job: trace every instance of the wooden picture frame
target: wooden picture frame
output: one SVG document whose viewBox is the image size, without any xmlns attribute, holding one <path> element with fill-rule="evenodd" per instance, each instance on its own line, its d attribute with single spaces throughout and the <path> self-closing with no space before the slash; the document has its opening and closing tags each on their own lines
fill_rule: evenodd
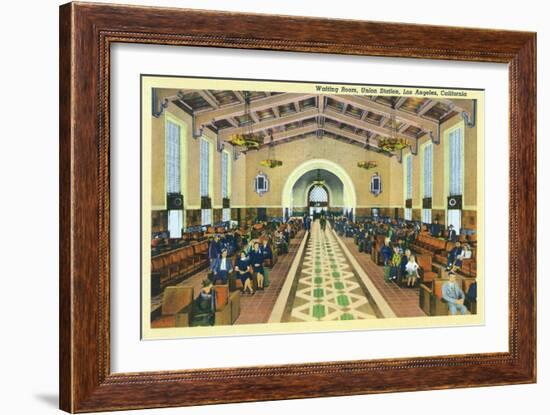
<svg viewBox="0 0 550 415">
<path fill-rule="evenodd" d="M 282 399 L 526 383 L 536 381 L 536 33 L 280 16 L 97 4 L 71 3 L 60 7 L 60 408 L 70 412 L 83 412 Z M 509 65 L 510 150 L 509 227 L 509 352 L 495 353 L 323 363 L 308 363 L 277 366 L 136 373 L 110 373 L 109 300 L 110 296 L 109 137 L 109 96 L 110 46 L 118 42 L 131 43 L 198 46 L 449 60 L 505 63 Z M 329 35 L 337 25 L 339 36 Z"/>
</svg>

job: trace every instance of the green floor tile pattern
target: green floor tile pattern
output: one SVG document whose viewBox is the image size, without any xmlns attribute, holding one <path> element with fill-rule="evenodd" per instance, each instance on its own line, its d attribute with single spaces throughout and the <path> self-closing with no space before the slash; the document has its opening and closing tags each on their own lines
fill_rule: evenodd
<svg viewBox="0 0 550 415">
<path fill-rule="evenodd" d="M 352 270 L 333 233 L 327 228 L 326 232 L 322 232 L 318 223 L 314 221 L 306 250 L 291 313 L 291 321 L 296 322 L 350 320 L 376 318 L 374 313 Z"/>
</svg>

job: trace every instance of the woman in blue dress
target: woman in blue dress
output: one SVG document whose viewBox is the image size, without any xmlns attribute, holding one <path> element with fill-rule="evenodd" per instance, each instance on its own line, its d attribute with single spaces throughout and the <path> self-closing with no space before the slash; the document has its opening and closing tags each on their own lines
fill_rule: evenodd
<svg viewBox="0 0 550 415">
<path fill-rule="evenodd" d="M 245 251 L 241 251 L 239 258 L 237 258 L 235 267 L 236 277 L 240 279 L 243 287 L 242 290 L 243 295 L 248 290 L 250 294 L 254 294 L 254 289 L 253 291 L 250 271 L 250 263 L 248 258 L 246 255 Z"/>
</svg>

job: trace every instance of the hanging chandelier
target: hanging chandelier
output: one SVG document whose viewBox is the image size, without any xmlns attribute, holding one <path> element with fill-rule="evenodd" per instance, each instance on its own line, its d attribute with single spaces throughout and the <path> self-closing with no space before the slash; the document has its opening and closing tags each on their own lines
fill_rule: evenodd
<svg viewBox="0 0 550 415">
<path fill-rule="evenodd" d="M 378 147 L 385 151 L 390 152 L 396 152 L 402 150 L 410 145 L 409 140 L 404 138 L 398 137 L 398 133 L 397 122 L 395 111 L 395 107 L 392 107 L 392 113 L 390 119 L 390 124 L 391 136 L 387 137 L 382 137 L 378 142 Z"/>
<path fill-rule="evenodd" d="M 241 129 L 242 133 L 234 134 L 229 137 L 229 143 L 235 146 L 244 147 L 248 150 L 255 149 L 259 149 L 263 141 L 263 137 L 260 135 L 254 133 L 253 128 L 253 119 L 251 115 L 251 110 L 250 105 L 251 97 L 249 91 L 243 91 L 244 99 L 244 114 L 247 119 L 245 128 Z"/>
<path fill-rule="evenodd" d="M 324 186 L 325 184 L 325 180 L 323 179 L 321 179 L 320 173 L 320 169 L 317 169 L 317 174 L 316 178 L 313 182 L 314 185 L 317 186 Z"/>
<path fill-rule="evenodd" d="M 272 168 L 278 167 L 283 165 L 283 161 L 276 159 L 275 154 L 275 152 L 273 140 L 273 135 L 271 130 L 269 130 L 270 140 L 269 144 L 268 145 L 268 158 L 261 161 L 260 164 L 265 167 Z"/>
<path fill-rule="evenodd" d="M 364 169 L 371 169 L 377 167 L 378 165 L 376 161 L 361 161 L 357 163 L 357 166 Z"/>
</svg>

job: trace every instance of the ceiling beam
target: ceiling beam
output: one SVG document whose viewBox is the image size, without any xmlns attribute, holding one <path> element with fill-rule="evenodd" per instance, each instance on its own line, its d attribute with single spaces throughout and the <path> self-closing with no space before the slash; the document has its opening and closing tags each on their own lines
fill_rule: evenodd
<svg viewBox="0 0 550 415">
<path fill-rule="evenodd" d="M 273 143 L 286 139 L 288 139 L 293 137 L 311 133 L 315 132 L 318 128 L 317 124 L 313 124 L 303 127 L 295 128 L 281 132 L 275 133 L 273 135 Z"/>
<path fill-rule="evenodd" d="M 196 90 L 199 94 L 209 105 L 215 109 L 219 109 L 219 104 L 218 102 L 212 94 L 207 90 Z"/>
<path fill-rule="evenodd" d="M 234 118 L 230 117 L 225 120 L 231 124 L 233 128 L 237 128 L 239 126 L 237 120 Z"/>
<path fill-rule="evenodd" d="M 444 99 L 440 101 L 449 106 L 449 111 L 443 116 L 447 116 L 450 112 L 455 111 L 462 115 L 462 116 L 468 123 L 473 122 L 473 124 L 469 125 L 470 127 L 475 125 L 475 110 L 476 105 L 473 99 Z"/>
<path fill-rule="evenodd" d="M 193 133 L 195 137 L 200 136 L 200 130 L 203 126 L 219 120 L 245 114 L 245 103 L 238 103 L 211 110 L 196 112 L 194 116 L 194 124 Z M 250 111 L 252 112 L 259 111 L 271 108 L 276 105 L 278 106 L 292 103 L 298 100 L 301 100 L 313 97 L 313 94 L 285 93 L 277 95 L 272 95 L 268 97 L 256 99 L 250 102 Z"/>
<path fill-rule="evenodd" d="M 326 109 L 324 115 L 325 117 L 333 120 L 339 122 L 345 123 L 345 124 L 383 136 L 389 136 L 392 132 L 389 130 L 376 125 L 350 116 L 345 114 L 340 113 L 331 109 Z M 397 132 L 397 137 L 408 139 L 411 139 L 411 136 L 403 134 L 404 133 Z"/>
<path fill-rule="evenodd" d="M 426 119 L 414 114 L 409 113 L 402 110 L 394 110 L 390 107 L 373 101 L 364 97 L 349 95 L 330 95 L 331 98 L 337 101 L 346 103 L 360 109 L 369 111 L 383 116 L 390 117 L 395 114 L 396 118 L 404 122 L 408 123 L 424 130 L 435 132 L 438 126 L 438 122 L 433 120 Z"/>
<path fill-rule="evenodd" d="M 404 122 L 398 130 L 399 133 L 403 133 L 408 129 L 409 125 L 410 124 L 405 123 Z"/>
<path fill-rule="evenodd" d="M 260 122 L 260 120 L 256 112 L 255 111 L 251 111 L 250 114 L 249 114 L 252 119 L 256 124 Z"/>
<path fill-rule="evenodd" d="M 324 95 L 318 95 L 317 98 L 317 104 L 320 113 L 323 113 L 326 105 L 326 96 Z"/>
<path fill-rule="evenodd" d="M 394 107 L 397 111 L 406 101 L 409 97 L 401 97 L 399 98 L 398 98 L 394 106 Z"/>
<path fill-rule="evenodd" d="M 367 144 L 366 143 L 366 138 L 357 134 L 353 132 L 340 129 L 333 126 L 328 125 L 324 125 L 324 130 L 329 133 L 343 137 L 360 143 L 363 145 Z"/>
<path fill-rule="evenodd" d="M 242 104 L 245 100 L 243 94 L 239 91 L 232 91 L 233 93 Z"/>
<path fill-rule="evenodd" d="M 429 99 L 423 103 L 417 112 L 417 115 L 421 116 L 425 114 L 426 113 L 438 103 L 438 101 L 430 99 Z"/>
<path fill-rule="evenodd" d="M 260 122 L 251 125 L 240 127 L 227 128 L 220 130 L 219 135 L 221 140 L 228 140 L 231 135 L 238 134 L 255 133 L 299 121 L 315 117 L 320 114 L 318 108 L 313 108 L 308 110 L 286 116 Z"/>
</svg>

